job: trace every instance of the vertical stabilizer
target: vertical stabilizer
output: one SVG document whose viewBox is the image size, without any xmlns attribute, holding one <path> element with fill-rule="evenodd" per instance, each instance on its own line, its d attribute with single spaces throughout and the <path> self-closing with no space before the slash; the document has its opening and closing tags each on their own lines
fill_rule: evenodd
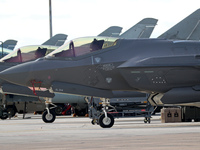
<svg viewBox="0 0 200 150">
<path fill-rule="evenodd" d="M 116 26 L 112 26 L 108 28 L 97 36 L 103 36 L 114 37 L 118 37 L 121 32 L 122 28 L 123 27 Z"/>
<path fill-rule="evenodd" d="M 187 17 L 183 19 L 183 20 L 178 23 L 161 35 L 157 38 L 167 39 L 180 40 L 200 40 L 200 9 L 198 9 Z"/>
<path fill-rule="evenodd" d="M 151 35 L 156 25 L 158 20 L 153 18 L 146 18 L 142 20 L 132 27 L 120 35 L 120 38 L 126 38 L 130 39 L 137 38 L 149 38 Z"/>
<path fill-rule="evenodd" d="M 51 38 L 42 44 L 42 45 L 46 45 L 59 46 L 63 45 L 66 39 L 67 39 L 67 35 L 65 34 L 57 34 L 55 35 Z"/>
<path fill-rule="evenodd" d="M 15 40 L 5 40 L 7 41 L 3 42 L 3 47 L 8 49 L 13 50 L 15 47 L 17 43 L 17 41 Z M 2 43 L 0 46 L 1 47 L 2 47 Z"/>
</svg>

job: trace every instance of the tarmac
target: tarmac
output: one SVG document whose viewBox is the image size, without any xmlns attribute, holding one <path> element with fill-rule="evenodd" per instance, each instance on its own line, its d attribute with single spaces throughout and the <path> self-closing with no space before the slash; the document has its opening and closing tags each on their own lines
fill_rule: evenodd
<svg viewBox="0 0 200 150">
<path fill-rule="evenodd" d="M 18 115 L 18 117 L 5 120 L 0 120 L 0 150 L 23 150 L 27 149 L 32 150 L 87 150 L 114 150 L 112 149 L 119 150 L 132 150 L 136 149 L 145 150 L 167 150 L 171 149 L 178 150 L 200 150 L 200 122 L 169 123 L 161 123 L 160 116 L 153 116 L 150 124 L 145 124 L 142 117 L 136 118 L 125 118 L 115 119 L 115 125 L 111 128 L 101 128 L 100 126 L 91 124 L 91 119 L 83 117 L 78 117 L 74 118 L 70 116 L 61 116 L 57 117 L 54 123 L 44 123 L 41 118 L 41 115 L 26 114 L 29 119 L 22 119 L 22 115 Z"/>
</svg>

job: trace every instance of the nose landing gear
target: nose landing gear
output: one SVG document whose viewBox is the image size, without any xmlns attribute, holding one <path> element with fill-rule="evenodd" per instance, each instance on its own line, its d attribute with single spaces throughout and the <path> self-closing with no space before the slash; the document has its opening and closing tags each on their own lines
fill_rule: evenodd
<svg viewBox="0 0 200 150">
<path fill-rule="evenodd" d="M 46 123 L 50 123 L 54 122 L 56 118 L 56 114 L 54 110 L 52 109 L 50 109 L 49 105 L 52 104 L 51 101 L 51 99 L 48 99 L 45 101 L 46 109 L 43 113 L 42 116 L 42 120 Z M 56 108 L 56 105 L 55 106 Z"/>
</svg>

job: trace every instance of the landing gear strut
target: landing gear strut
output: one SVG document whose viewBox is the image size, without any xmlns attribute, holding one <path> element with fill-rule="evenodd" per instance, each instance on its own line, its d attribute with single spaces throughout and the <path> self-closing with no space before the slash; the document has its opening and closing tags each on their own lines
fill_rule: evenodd
<svg viewBox="0 0 200 150">
<path fill-rule="evenodd" d="M 46 123 L 50 123 L 54 122 L 56 118 L 56 114 L 54 110 L 49 108 L 49 106 L 50 104 L 55 105 L 51 103 L 51 99 L 47 99 L 49 100 L 46 100 L 45 105 L 46 105 L 46 109 L 43 113 L 42 116 L 42 120 Z M 56 108 L 56 105 L 55 106 Z"/>
</svg>

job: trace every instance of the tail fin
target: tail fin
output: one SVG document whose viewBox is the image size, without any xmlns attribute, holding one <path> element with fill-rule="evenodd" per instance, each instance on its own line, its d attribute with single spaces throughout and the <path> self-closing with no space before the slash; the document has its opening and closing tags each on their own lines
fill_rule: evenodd
<svg viewBox="0 0 200 150">
<path fill-rule="evenodd" d="M 157 38 L 167 39 L 182 40 L 200 40 L 200 9 L 198 9 L 187 17 L 183 19 L 183 20 L 178 23 L 161 35 Z"/>
<path fill-rule="evenodd" d="M 122 27 L 116 26 L 112 26 L 108 28 L 97 36 L 103 36 L 114 37 L 119 36 L 120 32 L 121 34 Z"/>
<path fill-rule="evenodd" d="M 128 39 L 135 38 L 149 38 L 152 32 L 156 25 L 158 20 L 153 18 L 145 18 L 129 29 L 122 34 L 121 33 L 120 38 L 130 38 Z"/>
<path fill-rule="evenodd" d="M 65 40 L 66 40 L 68 35 L 64 34 L 57 34 L 55 35 L 51 38 L 42 44 L 43 45 L 47 45 L 60 46 L 64 44 Z"/>
<path fill-rule="evenodd" d="M 3 47 L 8 49 L 13 50 L 15 47 L 17 43 L 17 41 L 15 40 L 5 40 L 7 41 L 3 42 Z M 1 43 L 0 48 L 2 45 Z"/>
</svg>

